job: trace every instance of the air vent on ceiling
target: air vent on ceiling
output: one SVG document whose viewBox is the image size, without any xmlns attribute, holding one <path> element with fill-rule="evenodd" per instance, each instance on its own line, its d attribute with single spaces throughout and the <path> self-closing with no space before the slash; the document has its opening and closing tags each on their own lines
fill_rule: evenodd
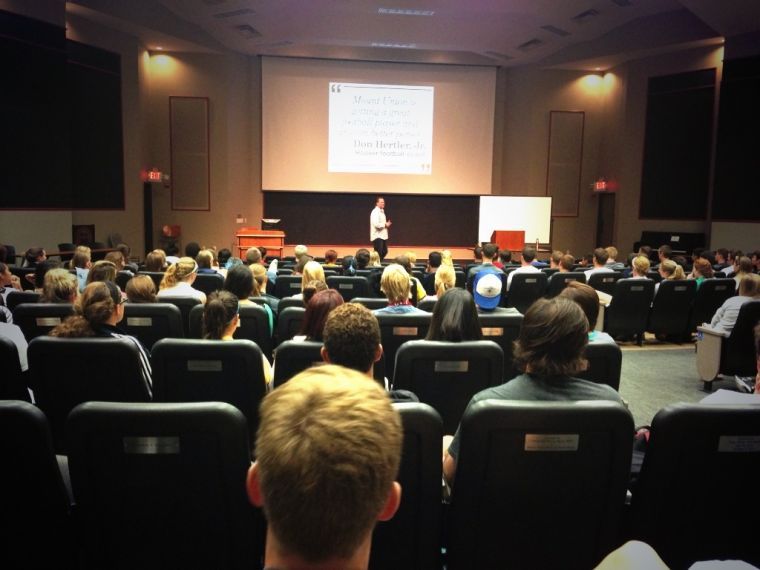
<svg viewBox="0 0 760 570">
<path fill-rule="evenodd" d="M 254 10 L 246 8 L 247 9 L 241 9 L 225 12 L 218 13 L 213 15 L 214 18 L 220 19 L 224 19 L 229 18 L 246 15 L 251 15 L 255 14 Z"/>
<path fill-rule="evenodd" d="M 613 3 L 620 7 L 627 7 L 632 6 L 632 4 L 631 0 L 611 0 Z"/>
<path fill-rule="evenodd" d="M 591 20 L 599 15 L 598 11 L 594 9 L 590 9 L 576 15 L 572 19 L 575 23 L 580 24 L 584 24 Z"/>
<path fill-rule="evenodd" d="M 541 28 L 549 32 L 561 37 L 565 37 L 570 35 L 570 32 L 552 25 L 541 26 Z"/>
<path fill-rule="evenodd" d="M 487 55 L 503 60 L 509 60 L 514 59 L 513 56 L 506 54 L 494 51 L 490 51 L 483 52 Z"/>
<path fill-rule="evenodd" d="M 516 47 L 521 51 L 528 52 L 538 48 L 545 43 L 538 38 L 534 38 Z"/>
<path fill-rule="evenodd" d="M 247 24 L 242 24 L 240 25 L 234 26 L 234 29 L 243 36 L 247 38 L 247 39 L 251 39 L 261 37 L 261 33 L 251 26 Z"/>
</svg>

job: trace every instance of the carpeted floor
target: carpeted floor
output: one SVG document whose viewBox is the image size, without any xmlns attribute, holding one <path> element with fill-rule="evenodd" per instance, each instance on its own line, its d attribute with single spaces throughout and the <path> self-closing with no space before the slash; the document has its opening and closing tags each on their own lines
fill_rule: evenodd
<svg viewBox="0 0 760 570">
<path fill-rule="evenodd" d="M 678 402 L 698 402 L 709 393 L 704 392 L 696 370 L 696 354 L 693 344 L 679 346 L 673 345 L 652 347 L 622 346 L 623 354 L 620 394 L 627 401 L 634 418 L 636 426 L 650 424 L 655 414 L 665 405 Z M 713 388 L 735 389 L 733 381 L 718 381 L 713 382 Z"/>
</svg>

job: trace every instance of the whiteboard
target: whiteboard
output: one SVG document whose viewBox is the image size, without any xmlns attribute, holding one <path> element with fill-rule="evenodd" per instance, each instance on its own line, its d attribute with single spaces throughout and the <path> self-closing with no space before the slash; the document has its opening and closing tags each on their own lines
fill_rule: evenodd
<svg viewBox="0 0 760 570">
<path fill-rule="evenodd" d="M 525 243 L 535 243 L 537 239 L 542 244 L 550 243 L 551 221 L 551 197 L 488 196 L 480 196 L 479 215 L 478 242 L 485 242 L 490 241 L 492 232 L 496 230 L 525 230 Z"/>
</svg>

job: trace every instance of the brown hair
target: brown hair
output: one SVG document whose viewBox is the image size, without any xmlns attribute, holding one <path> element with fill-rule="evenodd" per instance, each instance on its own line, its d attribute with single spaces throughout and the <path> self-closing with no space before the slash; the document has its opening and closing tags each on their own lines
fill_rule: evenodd
<svg viewBox="0 0 760 570">
<path fill-rule="evenodd" d="M 125 259 L 123 254 L 119 251 L 115 251 L 106 253 L 105 260 L 113 263 L 116 267 L 117 271 L 124 269 L 125 265 Z"/>
<path fill-rule="evenodd" d="M 709 261 L 703 258 L 700 258 L 695 261 L 693 265 L 693 269 L 699 272 L 702 277 L 708 278 L 712 278 L 714 274 L 712 267 Z"/>
<path fill-rule="evenodd" d="M 130 303 L 151 303 L 156 302 L 156 288 L 153 279 L 147 275 L 136 275 L 127 282 L 126 289 L 126 295 Z"/>
<path fill-rule="evenodd" d="M 590 331 L 594 328 L 598 319 L 599 309 L 599 297 L 595 289 L 586 284 L 575 281 L 567 282 L 566 287 L 561 291 L 560 296 L 567 298 L 576 302 L 580 306 L 587 318 Z"/>
<path fill-rule="evenodd" d="M 56 337 L 67 337 L 74 338 L 95 336 L 95 328 L 104 324 L 109 320 L 118 306 L 122 302 L 120 290 L 116 284 L 110 281 L 97 281 L 87 285 L 74 305 L 75 315 L 69 317 L 51 331 L 50 335 Z"/>
<path fill-rule="evenodd" d="M 112 261 L 101 260 L 96 262 L 91 268 L 88 273 L 86 282 L 88 284 L 100 281 L 115 281 L 117 272 L 116 266 Z"/>
<path fill-rule="evenodd" d="M 222 340 L 224 333 L 238 314 L 239 304 L 239 300 L 233 293 L 224 290 L 220 290 L 211 293 L 203 310 L 203 338 L 207 339 Z"/>
<path fill-rule="evenodd" d="M 301 328 L 299 334 L 306 336 L 308 340 L 323 341 L 323 331 L 325 323 L 331 311 L 344 303 L 342 296 L 335 289 L 327 289 L 315 293 L 307 303 Z"/>
<path fill-rule="evenodd" d="M 573 256 L 568 254 L 562 256 L 559 262 L 560 267 L 565 270 L 569 272 L 573 271 L 575 260 Z"/>
<path fill-rule="evenodd" d="M 147 254 L 145 261 L 145 270 L 152 272 L 163 272 L 166 264 L 166 255 L 163 250 L 158 249 L 154 250 Z"/>
<path fill-rule="evenodd" d="M 323 340 L 325 349 L 331 362 L 365 373 L 372 368 L 381 340 L 379 324 L 376 317 L 365 307 L 357 303 L 345 303 L 332 310 L 327 317 L 323 331 Z"/>
</svg>

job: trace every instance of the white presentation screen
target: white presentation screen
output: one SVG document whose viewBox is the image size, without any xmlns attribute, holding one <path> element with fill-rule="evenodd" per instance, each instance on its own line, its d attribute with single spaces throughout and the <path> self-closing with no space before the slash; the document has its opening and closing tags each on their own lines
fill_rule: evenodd
<svg viewBox="0 0 760 570">
<path fill-rule="evenodd" d="M 496 69 L 491 67 L 387 63 L 337 60 L 265 57 L 262 61 L 262 186 L 264 190 L 373 193 L 448 194 L 488 195 L 492 193 Z"/>
<path fill-rule="evenodd" d="M 537 240 L 543 244 L 551 242 L 550 236 L 551 228 L 551 197 L 485 196 L 481 196 L 479 207 L 479 215 L 478 240 L 482 242 L 490 240 L 493 230 L 525 230 L 525 243 L 533 243 Z"/>
<path fill-rule="evenodd" d="M 431 175 L 432 168 L 434 86 L 377 85 L 330 82 L 329 87 L 329 127 L 328 172 Z"/>
</svg>

